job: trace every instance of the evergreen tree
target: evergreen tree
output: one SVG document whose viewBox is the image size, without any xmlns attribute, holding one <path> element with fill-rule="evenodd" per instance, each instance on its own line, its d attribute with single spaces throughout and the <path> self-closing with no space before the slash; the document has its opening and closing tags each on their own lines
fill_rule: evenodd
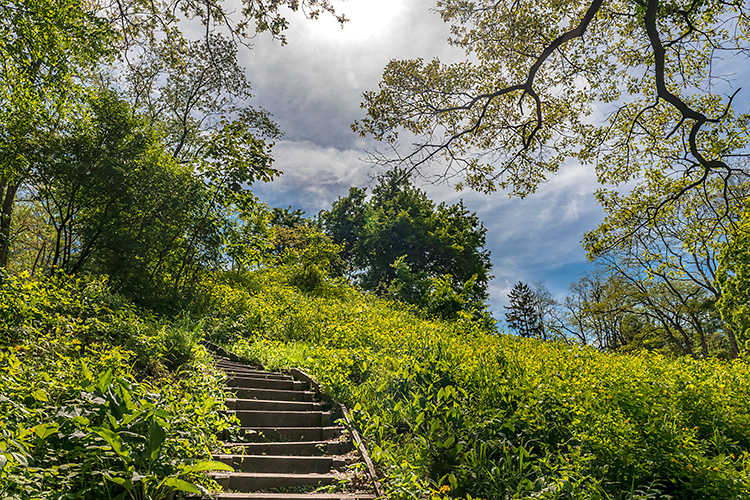
<svg viewBox="0 0 750 500">
<path fill-rule="evenodd" d="M 513 288 L 508 296 L 510 302 L 510 306 L 506 306 L 507 311 L 505 314 L 506 321 L 509 327 L 514 330 L 522 337 L 540 336 L 543 332 L 542 323 L 536 304 L 537 302 L 535 294 L 529 286 L 523 282 L 519 281 Z"/>
</svg>

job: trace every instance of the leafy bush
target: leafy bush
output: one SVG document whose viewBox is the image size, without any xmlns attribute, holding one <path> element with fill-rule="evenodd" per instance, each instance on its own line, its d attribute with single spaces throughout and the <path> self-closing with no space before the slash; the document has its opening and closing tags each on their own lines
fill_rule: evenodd
<svg viewBox="0 0 750 500">
<path fill-rule="evenodd" d="M 647 352 L 629 355 L 605 354 L 592 349 L 494 334 L 466 315 L 452 322 L 427 321 L 407 309 L 351 290 L 340 298 L 312 296 L 270 280 L 252 292 L 238 287 L 225 290 L 215 300 L 227 314 L 207 327 L 235 352 L 271 368 L 302 367 L 318 379 L 327 390 L 350 406 L 384 478 L 391 498 L 428 498 L 441 491 L 455 497 L 512 498 L 741 498 L 750 496 L 750 366 L 747 361 L 673 359 Z"/>
<path fill-rule="evenodd" d="M 225 466 L 206 460 L 216 444 L 214 433 L 228 427 L 230 421 L 217 410 L 224 409 L 220 381 L 211 368 L 208 353 L 196 343 L 199 330 L 185 318 L 173 323 L 148 315 L 110 294 L 104 280 L 57 278 L 45 281 L 17 278 L 7 279 L 0 287 L 0 492 L 12 498 L 163 498 L 173 489 L 200 493 L 194 482 L 209 484 L 198 472 Z"/>
</svg>

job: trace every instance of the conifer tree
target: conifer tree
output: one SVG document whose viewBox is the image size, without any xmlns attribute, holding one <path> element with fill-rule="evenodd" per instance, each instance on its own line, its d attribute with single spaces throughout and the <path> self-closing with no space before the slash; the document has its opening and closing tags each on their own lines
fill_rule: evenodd
<svg viewBox="0 0 750 500">
<path fill-rule="evenodd" d="M 508 327 L 514 330 L 522 337 L 526 337 L 539 336 L 542 332 L 542 322 L 536 307 L 536 300 L 535 295 L 531 288 L 520 280 L 513 288 L 508 296 L 510 302 L 510 306 L 506 306 L 507 311 L 505 316 Z"/>
</svg>

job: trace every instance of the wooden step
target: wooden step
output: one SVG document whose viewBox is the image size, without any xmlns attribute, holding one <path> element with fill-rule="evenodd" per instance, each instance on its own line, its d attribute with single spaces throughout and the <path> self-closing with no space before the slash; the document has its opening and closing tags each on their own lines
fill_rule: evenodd
<svg viewBox="0 0 750 500">
<path fill-rule="evenodd" d="M 246 492 L 251 492 L 262 490 L 305 487 L 314 488 L 334 484 L 337 480 L 336 476 L 332 474 L 289 474 L 267 473 L 238 472 L 229 474 L 211 474 L 215 481 L 225 490 L 230 490 Z"/>
<path fill-rule="evenodd" d="M 299 441 L 277 442 L 237 443 L 225 443 L 223 447 L 237 451 L 242 450 L 242 454 L 253 455 L 323 455 L 341 455 L 350 452 L 353 448 L 352 441 Z"/>
<path fill-rule="evenodd" d="M 215 493 L 211 495 L 211 499 L 222 500 L 375 500 L 376 496 L 372 494 L 341 493 L 269 493 L 259 492 L 261 493 Z"/>
<path fill-rule="evenodd" d="M 344 430 L 342 427 L 334 426 L 305 426 L 303 427 L 240 427 L 240 433 L 245 433 L 245 439 L 249 442 L 288 441 L 325 441 L 334 439 L 339 437 Z"/>
<path fill-rule="evenodd" d="M 227 384 L 232 387 L 281 390 L 296 391 L 303 391 L 307 389 L 309 385 L 307 382 L 290 379 L 282 379 L 255 377 L 240 376 L 228 377 Z"/>
<path fill-rule="evenodd" d="M 293 380 L 292 376 L 283 373 L 267 372 L 224 367 L 218 366 L 231 378 L 235 376 L 244 376 L 248 377 L 272 379 L 287 380 Z"/>
<path fill-rule="evenodd" d="M 328 412 L 314 411 L 277 411 L 255 410 L 233 410 L 228 413 L 236 415 L 240 421 L 241 427 L 301 427 L 330 426 L 332 422 L 332 414 Z"/>
<path fill-rule="evenodd" d="M 226 407 L 231 410 L 253 410 L 276 411 L 326 411 L 330 409 L 331 405 L 326 403 L 317 402 L 295 401 L 262 400 L 258 399 L 239 399 L 229 398 L 225 400 Z"/>
<path fill-rule="evenodd" d="M 275 400 L 278 401 L 296 401 L 313 402 L 313 392 L 307 391 L 283 390 L 267 389 L 253 388 L 233 387 L 229 386 L 227 390 L 235 395 L 236 398 L 245 399 Z"/>
<path fill-rule="evenodd" d="M 238 472 L 301 474 L 317 473 L 322 474 L 328 473 L 333 470 L 339 470 L 344 467 L 345 461 L 342 457 L 323 456 L 245 455 L 214 455 L 214 459 L 230 465 Z"/>
</svg>

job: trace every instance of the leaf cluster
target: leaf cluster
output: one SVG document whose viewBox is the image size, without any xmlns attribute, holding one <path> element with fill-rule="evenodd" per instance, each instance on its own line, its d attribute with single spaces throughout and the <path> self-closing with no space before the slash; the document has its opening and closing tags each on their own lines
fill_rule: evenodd
<svg viewBox="0 0 750 500">
<path fill-rule="evenodd" d="M 322 226 L 336 244 L 341 245 L 341 255 L 348 268 L 348 272 L 362 288 L 421 307 L 430 313 L 454 318 L 460 311 L 476 310 L 478 314 L 484 309 L 491 266 L 489 251 L 484 248 L 486 229 L 475 214 L 466 209 L 462 202 L 452 205 L 445 203 L 437 204 L 428 198 L 425 192 L 414 186 L 408 175 L 401 171 L 395 171 L 383 176 L 368 199 L 365 189 L 352 188 L 348 196 L 336 200 L 329 211 L 322 211 L 319 216 Z"/>
</svg>

